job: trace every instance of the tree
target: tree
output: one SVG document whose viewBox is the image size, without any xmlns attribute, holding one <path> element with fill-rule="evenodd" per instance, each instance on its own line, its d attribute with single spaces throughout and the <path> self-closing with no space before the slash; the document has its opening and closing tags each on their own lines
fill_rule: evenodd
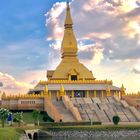
<svg viewBox="0 0 140 140">
<path fill-rule="evenodd" d="M 39 119 L 40 111 L 38 110 L 33 110 L 32 114 L 34 121 L 34 125 L 36 122 L 39 126 Z"/>
<path fill-rule="evenodd" d="M 20 127 L 22 120 L 23 116 L 23 112 L 18 112 L 14 114 L 14 121 L 17 122 L 19 127 Z"/>
<path fill-rule="evenodd" d="M 2 122 L 2 126 L 4 129 L 5 123 L 6 118 L 7 119 L 10 114 L 10 111 L 4 108 L 1 108 L 0 111 L 0 118 Z"/>
<path fill-rule="evenodd" d="M 114 116 L 112 119 L 114 124 L 117 125 L 118 125 L 118 124 L 120 120 L 119 116 Z"/>
</svg>

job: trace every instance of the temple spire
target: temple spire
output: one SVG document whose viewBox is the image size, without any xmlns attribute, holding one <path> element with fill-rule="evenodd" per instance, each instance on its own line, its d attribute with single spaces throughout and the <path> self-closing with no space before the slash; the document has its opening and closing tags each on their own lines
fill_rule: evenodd
<svg viewBox="0 0 140 140">
<path fill-rule="evenodd" d="M 75 79 L 80 80 L 84 79 L 87 80 L 95 80 L 95 78 L 93 76 L 92 72 L 87 69 L 83 64 L 79 62 L 79 60 L 77 56 L 78 47 L 77 46 L 77 42 L 74 34 L 73 27 L 73 22 L 71 16 L 71 8 L 70 10 L 71 5 L 67 0 L 66 7 L 66 11 L 65 9 L 66 15 L 66 17 L 64 23 L 64 34 L 61 46 L 61 52 L 62 58 L 61 62 L 57 67 L 55 71 L 48 71 L 47 76 L 49 80 L 59 80 L 57 79 L 64 80 L 70 80 Z M 57 93 L 58 96 L 56 97 L 59 97 L 59 93 Z M 65 92 L 62 93 L 65 94 Z M 61 89 L 63 89 L 62 87 Z"/>
<path fill-rule="evenodd" d="M 65 28 L 64 35 L 61 48 L 62 58 L 67 57 L 76 57 L 77 55 L 77 49 L 78 51 L 77 46 L 77 42 L 75 36 L 73 32 L 73 27 L 72 29 L 73 23 L 71 16 L 70 9 L 69 1 L 67 1 L 66 8 L 66 17 L 64 25 Z"/>
<path fill-rule="evenodd" d="M 69 1 L 67 1 L 66 15 L 65 24 L 65 28 L 68 28 L 66 27 L 71 28 L 72 28 L 73 22 L 71 17 L 70 10 Z"/>
</svg>

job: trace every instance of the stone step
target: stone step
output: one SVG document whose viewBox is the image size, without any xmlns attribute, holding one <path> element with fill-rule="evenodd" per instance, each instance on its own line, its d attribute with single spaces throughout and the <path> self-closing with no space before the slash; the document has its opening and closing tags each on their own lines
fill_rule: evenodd
<svg viewBox="0 0 140 140">
<path fill-rule="evenodd" d="M 140 113 L 134 108 L 129 107 L 129 106 L 126 101 L 121 101 L 123 100 L 118 99 L 118 97 L 103 97 L 97 98 L 99 97 L 94 98 L 90 98 L 90 97 L 88 98 L 74 98 L 71 100 L 76 107 L 77 107 L 80 113 L 83 120 L 89 120 L 98 121 L 96 120 L 103 122 L 107 122 L 112 121 L 113 116 L 119 115 L 118 116 L 120 117 L 120 121 L 123 122 L 136 122 L 140 120 Z"/>
<path fill-rule="evenodd" d="M 68 110 L 67 110 L 62 101 L 58 101 L 54 100 L 51 102 L 54 104 L 58 111 L 62 116 L 63 120 L 61 121 L 66 122 L 72 122 L 76 121 L 74 117 L 70 111 Z"/>
</svg>

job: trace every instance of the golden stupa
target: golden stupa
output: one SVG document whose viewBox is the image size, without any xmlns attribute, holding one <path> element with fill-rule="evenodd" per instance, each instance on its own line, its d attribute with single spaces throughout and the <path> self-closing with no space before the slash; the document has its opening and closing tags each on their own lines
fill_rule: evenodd
<svg viewBox="0 0 140 140">
<path fill-rule="evenodd" d="M 71 16 L 69 2 L 67 2 L 66 13 L 66 17 L 64 25 L 64 34 L 61 46 L 61 53 L 62 59 L 60 63 L 56 68 L 55 70 L 48 70 L 47 73 L 47 81 L 40 81 L 35 88 L 29 91 L 29 93 L 30 93 L 34 92 L 38 94 L 43 91 L 44 88 L 47 84 L 49 93 L 53 95 L 50 97 L 56 98 L 62 86 L 63 85 L 66 95 L 71 96 L 80 97 L 84 97 L 89 96 L 94 97 L 94 93 L 96 92 L 96 95 L 99 96 L 107 95 L 106 90 L 109 86 L 110 88 L 110 95 L 112 95 L 116 93 L 116 91 L 120 91 L 120 88 L 116 87 L 112 85 L 112 81 L 104 80 L 95 80 L 92 71 L 91 71 L 85 66 L 81 63 L 79 61 L 77 54 L 78 50 L 76 38 L 74 34 L 73 27 L 73 22 Z"/>
</svg>

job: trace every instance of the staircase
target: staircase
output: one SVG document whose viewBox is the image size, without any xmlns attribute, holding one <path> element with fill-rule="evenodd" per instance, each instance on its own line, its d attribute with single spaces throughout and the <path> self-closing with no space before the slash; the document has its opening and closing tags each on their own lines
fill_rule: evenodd
<svg viewBox="0 0 140 140">
<path fill-rule="evenodd" d="M 67 110 L 62 101 L 60 101 L 52 100 L 53 105 L 54 105 L 59 113 L 59 115 L 60 113 L 62 117 L 62 121 L 65 122 L 75 122 L 76 120 L 72 114 L 69 110 Z"/>
<path fill-rule="evenodd" d="M 52 104 L 52 102 L 49 98 L 45 98 L 44 101 L 45 102 L 44 105 L 44 109 L 52 119 L 56 122 L 60 122 L 61 119 L 62 121 L 62 116 L 61 115 L 58 111 L 56 107 Z"/>
<path fill-rule="evenodd" d="M 71 98 L 71 102 L 73 103 L 75 107 L 77 107 L 79 111 L 82 118 L 82 120 L 87 121 L 91 121 L 89 120 L 95 121 L 108 122 L 112 122 L 112 117 L 116 115 L 120 117 L 120 121 L 123 122 L 136 122 L 140 121 L 140 112 L 135 109 L 134 107 L 130 107 L 127 103 L 126 101 L 118 99 L 117 97 L 105 97 L 97 98 L 99 97 L 93 98 L 83 98 L 77 97 L 79 98 Z"/>
</svg>

